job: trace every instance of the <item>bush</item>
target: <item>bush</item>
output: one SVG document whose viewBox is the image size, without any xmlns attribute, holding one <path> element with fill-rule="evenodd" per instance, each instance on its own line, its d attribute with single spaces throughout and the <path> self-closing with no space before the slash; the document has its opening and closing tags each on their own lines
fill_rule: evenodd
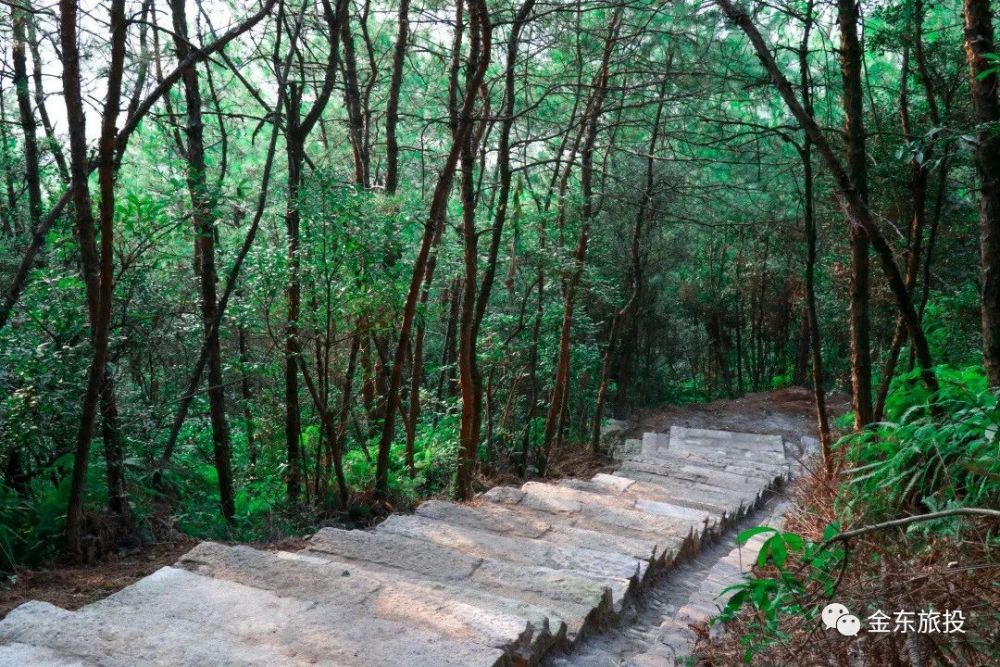
<svg viewBox="0 0 1000 667">
<path fill-rule="evenodd" d="M 998 454 L 1000 423 L 997 394 L 988 388 L 981 368 L 956 369 L 938 366 L 937 373 L 941 388 L 938 399 L 932 409 L 929 395 L 916 371 L 896 378 L 886 406 L 887 421 L 873 425 L 865 431 L 846 436 L 838 443 L 852 467 L 847 474 L 844 511 L 851 516 L 864 508 L 865 519 L 876 519 L 905 512 L 922 512 L 957 506 L 996 506 L 1000 501 L 1000 458 Z"/>
</svg>

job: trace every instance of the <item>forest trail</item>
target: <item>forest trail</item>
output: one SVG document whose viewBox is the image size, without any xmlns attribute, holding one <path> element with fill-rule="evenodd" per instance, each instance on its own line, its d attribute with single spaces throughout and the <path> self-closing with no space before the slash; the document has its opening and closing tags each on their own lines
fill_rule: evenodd
<svg viewBox="0 0 1000 667">
<path fill-rule="evenodd" d="M 249 547 L 203 542 L 170 567 L 166 567 L 105 599 L 72 612 L 44 602 L 28 602 L 0 621 L 0 665 L 80 666 L 171 665 L 311 665 L 374 666 L 453 665 L 462 667 L 536 664 L 554 652 L 558 665 L 589 665 L 586 640 L 604 629 L 624 626 L 644 596 L 654 595 L 666 574 L 745 523 L 800 465 L 808 439 L 672 426 L 669 434 L 649 432 L 613 474 L 598 473 L 591 480 L 567 479 L 555 484 L 529 482 L 520 487 L 495 487 L 467 505 L 434 500 L 423 503 L 413 515 L 392 516 L 371 532 L 326 528 L 314 535 L 300 552 L 264 552 Z M 651 647 L 653 664 L 663 664 L 662 643 Z M 693 574 L 709 583 L 719 578 Z"/>
</svg>

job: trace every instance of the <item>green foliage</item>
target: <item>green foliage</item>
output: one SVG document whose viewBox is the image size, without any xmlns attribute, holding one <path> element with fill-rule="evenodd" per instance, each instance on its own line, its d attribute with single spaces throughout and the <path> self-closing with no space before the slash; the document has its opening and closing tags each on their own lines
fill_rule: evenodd
<svg viewBox="0 0 1000 667">
<path fill-rule="evenodd" d="M 840 531 L 835 523 L 825 529 L 823 542 L 814 543 L 795 533 L 785 532 L 767 526 L 758 526 L 741 532 L 737 542 L 744 544 L 756 535 L 771 534 L 761 546 L 756 565 L 760 568 L 770 567 L 768 576 L 751 577 L 724 590 L 733 594 L 716 622 L 729 621 L 746 606 L 757 612 L 750 626 L 751 632 L 740 639 L 745 648 L 744 661 L 749 664 L 754 654 L 768 646 L 787 639 L 781 628 L 781 620 L 789 616 L 814 620 L 826 602 L 818 602 L 807 594 L 813 591 L 827 601 L 835 592 L 838 569 L 846 564 L 843 548 L 836 544 L 824 543 Z"/>
<path fill-rule="evenodd" d="M 851 466 L 835 509 L 843 523 L 870 523 L 907 513 L 923 513 L 965 506 L 996 507 L 1000 502 L 1000 412 L 996 391 L 988 390 L 982 367 L 956 368 L 941 365 L 935 369 L 941 388 L 933 403 L 916 370 L 896 377 L 886 406 L 887 421 L 842 438 L 838 444 Z M 799 536 L 764 527 L 750 529 L 739 536 L 741 543 L 758 534 L 770 534 L 761 549 L 757 564 L 766 571 L 728 589 L 734 593 L 720 619 L 730 619 L 746 606 L 756 611 L 747 634 L 742 639 L 747 663 L 760 650 L 785 638 L 781 631 L 783 617 L 815 618 L 823 603 L 834 595 L 839 575 L 838 568 L 844 566 L 844 553 L 838 542 L 827 542 L 839 532 L 839 524 L 830 524 L 818 545 Z M 907 534 L 926 547 L 931 541 L 946 538 L 960 539 L 962 524 L 957 516 L 929 522 L 916 522 L 907 528 Z"/>
<path fill-rule="evenodd" d="M 847 436 L 839 444 L 852 466 L 846 487 L 845 513 L 867 517 L 896 516 L 900 511 L 921 512 L 957 506 L 996 506 L 1000 501 L 1000 414 L 996 392 L 988 390 L 981 367 L 955 368 L 940 366 L 935 369 L 942 389 L 933 405 L 917 371 L 901 375 L 894 380 L 886 408 L 887 420 L 865 431 Z"/>
<path fill-rule="evenodd" d="M 15 564 L 37 564 L 52 558 L 58 554 L 63 541 L 63 530 L 65 519 L 65 511 L 69 490 L 68 478 L 63 476 L 63 481 L 55 486 L 38 481 L 22 494 L 7 486 L 0 484 L 0 572 L 12 570 Z M 54 476 L 64 475 L 73 461 L 68 455 L 57 460 L 46 472 Z M 96 483 L 100 482 L 93 473 L 90 481 Z"/>
</svg>

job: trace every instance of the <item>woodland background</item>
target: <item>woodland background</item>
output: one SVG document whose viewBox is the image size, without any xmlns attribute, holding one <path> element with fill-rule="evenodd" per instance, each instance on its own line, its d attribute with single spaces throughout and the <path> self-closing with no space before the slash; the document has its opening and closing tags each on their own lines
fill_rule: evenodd
<svg viewBox="0 0 1000 667">
<path fill-rule="evenodd" d="M 0 569 L 64 556 L 90 560 L 180 531 L 190 536 L 247 540 L 301 533 L 327 521 L 365 521 L 437 493 L 467 498 L 490 479 L 545 475 L 581 451 L 601 456 L 600 423 L 666 402 L 695 402 L 796 385 L 815 386 L 827 471 L 845 485 L 841 522 L 968 506 L 998 506 L 997 397 L 986 388 L 1000 384 L 1000 121 L 991 3 L 985 0 L 702 2 L 629 0 L 524 1 L 348 0 L 112 0 L 105 2 L 2 0 L 0 16 L 0 417 Z M 821 399 L 830 391 L 851 392 L 854 412 L 831 426 Z M 833 446 L 836 428 L 861 434 Z"/>
</svg>

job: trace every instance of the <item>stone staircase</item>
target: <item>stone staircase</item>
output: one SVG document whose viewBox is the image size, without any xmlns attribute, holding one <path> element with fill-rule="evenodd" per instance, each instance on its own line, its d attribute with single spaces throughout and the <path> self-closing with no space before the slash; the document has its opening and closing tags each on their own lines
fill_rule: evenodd
<svg viewBox="0 0 1000 667">
<path fill-rule="evenodd" d="M 588 636 L 617 621 L 624 608 L 675 563 L 692 556 L 760 506 L 766 495 L 791 474 L 795 465 L 781 437 L 673 427 L 670 434 L 645 434 L 639 450 L 614 473 L 550 484 L 529 482 L 518 488 L 497 486 L 467 505 L 435 500 L 423 503 L 412 515 L 393 515 L 372 531 L 322 529 L 298 553 L 272 552 L 205 542 L 175 563 L 106 598 L 72 612 L 36 600 L 20 606 L 0 622 L 0 666 L 162 666 L 333 665 L 348 667 L 483 666 L 538 665 L 547 654 L 559 653 L 563 664 L 573 664 L 573 650 Z"/>
</svg>

